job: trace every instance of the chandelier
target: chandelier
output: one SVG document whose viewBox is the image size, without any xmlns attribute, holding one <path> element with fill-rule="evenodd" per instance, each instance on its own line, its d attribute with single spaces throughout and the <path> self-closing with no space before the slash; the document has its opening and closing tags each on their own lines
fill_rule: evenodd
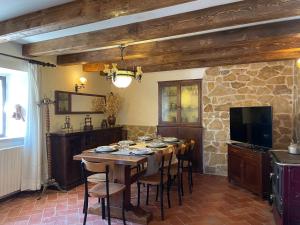
<svg viewBox="0 0 300 225">
<path fill-rule="evenodd" d="M 119 65 L 115 64 L 117 63 L 112 63 L 111 69 L 109 64 L 105 64 L 103 72 L 100 74 L 106 76 L 106 79 L 111 79 L 113 84 L 117 87 L 120 88 L 127 88 L 131 83 L 133 79 L 138 80 L 140 83 L 142 76 L 143 72 L 142 71 L 141 66 L 137 66 L 132 68 L 133 69 L 128 69 L 124 59 L 124 52 L 125 46 L 121 44 L 120 48 L 121 56 L 121 61 Z"/>
</svg>

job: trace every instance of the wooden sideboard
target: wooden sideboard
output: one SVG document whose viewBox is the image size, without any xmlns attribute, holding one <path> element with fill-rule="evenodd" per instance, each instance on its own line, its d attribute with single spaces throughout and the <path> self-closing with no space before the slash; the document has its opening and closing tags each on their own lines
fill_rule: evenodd
<svg viewBox="0 0 300 225">
<path fill-rule="evenodd" d="M 62 188 L 68 190 L 76 186 L 81 183 L 81 175 L 80 162 L 73 160 L 73 156 L 82 153 L 83 150 L 94 148 L 101 145 L 107 145 L 127 138 L 126 136 L 126 132 L 123 131 L 122 127 L 112 127 L 114 128 L 96 129 L 89 131 L 76 131 L 67 133 L 65 132 L 50 133 L 48 137 L 50 139 L 51 157 L 52 162 L 51 167 L 52 175 Z"/>
<path fill-rule="evenodd" d="M 264 198 L 268 198 L 270 191 L 270 182 L 269 178 L 270 174 L 270 158 L 268 154 L 268 151 L 256 150 L 246 147 L 232 144 L 228 144 L 228 180 L 254 193 L 259 195 Z"/>
</svg>

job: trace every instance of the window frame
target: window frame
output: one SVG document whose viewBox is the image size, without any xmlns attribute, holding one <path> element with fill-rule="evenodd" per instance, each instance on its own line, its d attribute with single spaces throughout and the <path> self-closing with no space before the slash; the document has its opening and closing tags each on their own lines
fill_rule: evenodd
<svg viewBox="0 0 300 225">
<path fill-rule="evenodd" d="M 6 101 L 6 77 L 4 76 L 0 76 L 0 78 L 2 86 L 2 97 L 3 105 L 1 106 L 0 107 L 2 107 L 2 114 L 3 118 L 2 125 L 2 129 L 3 133 L 0 133 L 0 137 L 5 137 L 6 133 L 6 114 L 4 108 Z"/>
</svg>

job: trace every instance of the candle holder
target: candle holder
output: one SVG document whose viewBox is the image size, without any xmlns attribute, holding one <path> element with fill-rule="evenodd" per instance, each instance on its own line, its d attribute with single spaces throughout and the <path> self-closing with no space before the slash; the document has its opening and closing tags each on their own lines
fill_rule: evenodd
<svg viewBox="0 0 300 225">
<path fill-rule="evenodd" d="M 70 120 L 70 116 L 66 116 L 65 118 L 64 127 L 63 125 L 62 130 L 68 132 L 72 132 L 73 130 Z"/>
<path fill-rule="evenodd" d="M 85 120 L 84 130 L 86 131 L 89 130 L 93 130 L 92 119 L 90 116 L 91 115 L 86 115 Z"/>
</svg>

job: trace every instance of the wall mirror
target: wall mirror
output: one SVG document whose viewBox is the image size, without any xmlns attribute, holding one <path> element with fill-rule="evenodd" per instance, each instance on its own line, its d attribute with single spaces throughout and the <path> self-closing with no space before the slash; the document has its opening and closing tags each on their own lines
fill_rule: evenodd
<svg viewBox="0 0 300 225">
<path fill-rule="evenodd" d="M 103 95 L 90 94 L 82 93 L 71 92 L 59 91 L 55 91 L 55 114 L 100 114 L 104 113 L 104 109 L 106 102 L 106 97 Z"/>
</svg>

